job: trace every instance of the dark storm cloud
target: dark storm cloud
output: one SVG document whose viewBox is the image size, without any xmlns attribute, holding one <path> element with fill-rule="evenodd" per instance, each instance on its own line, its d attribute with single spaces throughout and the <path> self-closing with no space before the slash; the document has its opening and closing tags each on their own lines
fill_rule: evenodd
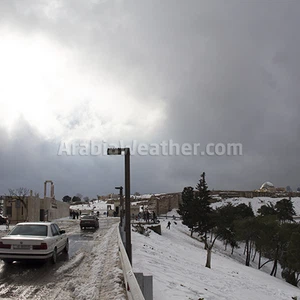
<svg viewBox="0 0 300 300">
<path fill-rule="evenodd" d="M 298 138 L 300 130 L 299 121 L 300 38 L 298 34 L 300 3 L 296 1 L 92 1 L 65 1 L 57 7 L 48 5 L 49 1 L 3 1 L 0 5 L 2 25 L 27 34 L 42 33 L 62 44 L 80 53 L 79 57 L 91 74 L 105 70 L 108 77 L 125 86 L 142 102 L 157 99 L 163 100 L 166 106 L 167 117 L 165 123 L 147 143 L 171 139 L 179 143 L 201 143 L 204 148 L 207 143 L 243 143 L 243 155 L 235 157 L 223 156 L 132 157 L 132 191 L 146 192 L 179 191 L 186 185 L 195 185 L 202 171 L 206 171 L 209 185 L 216 189 L 257 189 L 263 181 L 271 181 L 277 186 L 291 185 L 295 188 L 300 185 L 298 178 L 299 163 L 298 154 L 300 149 Z M 120 180 L 118 163 L 102 159 L 75 157 L 58 159 L 52 152 L 58 146 L 37 136 L 30 141 L 31 132 L 18 132 L 18 139 L 26 138 L 25 155 L 14 160 L 16 140 L 11 140 L 2 133 L 2 138 L 6 140 L 3 164 L 10 162 L 14 167 L 5 166 L 7 177 L 3 177 L 2 186 L 7 186 L 13 179 L 20 180 L 26 175 L 18 171 L 19 166 L 32 180 L 32 185 L 39 180 L 56 177 L 63 194 L 80 192 L 85 195 L 92 189 L 94 195 L 98 189 L 107 192 Z M 80 122 L 80 113 L 70 117 L 70 128 Z M 38 156 L 34 155 L 43 168 L 36 166 L 31 159 L 34 149 L 38 149 Z M 73 182 L 80 182 L 75 188 Z M 61 165 L 62 172 L 55 164 Z"/>
<path fill-rule="evenodd" d="M 45 180 L 53 180 L 55 187 L 55 194 L 57 199 L 61 199 L 66 194 L 73 196 L 80 193 L 91 198 L 96 198 L 96 196 L 115 192 L 114 186 L 124 185 L 124 156 L 107 156 L 105 152 L 98 155 L 79 155 L 78 151 L 73 155 L 68 155 L 64 151 L 62 155 L 58 155 L 60 146 L 60 140 L 44 140 L 24 119 L 20 118 L 10 134 L 0 128 L 0 140 L 1 144 L 0 151 L 0 195 L 9 193 L 8 188 L 16 189 L 20 187 L 25 187 L 38 193 L 43 197 Z M 173 185 L 164 181 L 164 175 L 160 167 L 162 160 L 160 156 L 153 157 L 133 156 L 131 163 L 132 168 L 131 175 L 131 185 L 132 193 L 139 191 L 143 191 L 151 193 L 154 189 L 163 190 L 167 188 L 172 189 Z"/>
<path fill-rule="evenodd" d="M 74 196 L 77 192 L 90 197 L 94 197 L 102 192 L 109 193 L 114 188 L 110 186 L 110 178 L 113 177 L 120 182 L 122 178 L 120 173 L 112 171 L 120 165 L 115 161 L 110 161 L 102 157 L 80 156 L 58 156 L 59 142 L 52 140 L 43 140 L 29 125 L 25 120 L 18 121 L 18 127 L 14 129 L 12 133 L 14 137 L 12 139 L 3 134 L 1 142 L 2 146 L 0 150 L 1 163 L 0 182 L 0 194 L 7 194 L 9 188 L 26 187 L 43 195 L 43 184 L 45 180 L 53 180 L 55 187 L 55 194 L 58 200 L 66 194 Z"/>
</svg>

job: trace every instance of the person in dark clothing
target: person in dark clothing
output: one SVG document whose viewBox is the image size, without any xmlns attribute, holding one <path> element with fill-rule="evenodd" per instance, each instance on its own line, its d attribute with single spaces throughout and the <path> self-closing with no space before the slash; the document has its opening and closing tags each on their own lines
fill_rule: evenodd
<svg viewBox="0 0 300 300">
<path fill-rule="evenodd" d="M 170 229 L 171 222 L 169 220 L 166 228 Z"/>
<path fill-rule="evenodd" d="M 152 216 L 152 220 L 155 224 L 156 220 L 156 216 L 155 212 L 153 212 Z"/>
<path fill-rule="evenodd" d="M 146 213 L 146 222 L 149 223 L 150 216 L 150 212 L 148 210 Z"/>
</svg>

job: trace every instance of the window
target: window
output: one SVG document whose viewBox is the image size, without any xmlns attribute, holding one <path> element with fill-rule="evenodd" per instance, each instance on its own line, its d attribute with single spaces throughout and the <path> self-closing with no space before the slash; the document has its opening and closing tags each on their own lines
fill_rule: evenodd
<svg viewBox="0 0 300 300">
<path fill-rule="evenodd" d="M 54 224 L 51 224 L 51 229 L 53 237 L 54 236 L 56 236 L 60 234 L 58 230 L 57 232 L 56 226 L 55 228 Z"/>
<path fill-rule="evenodd" d="M 57 224 L 53 224 L 56 229 L 58 233 L 59 235 L 60 233 L 60 229 Z"/>
<path fill-rule="evenodd" d="M 22 235 L 39 236 L 47 236 L 47 226 L 45 225 L 18 225 L 11 231 L 10 235 Z"/>
<path fill-rule="evenodd" d="M 84 215 L 80 218 L 83 219 L 93 219 L 94 221 L 95 217 L 96 216 L 88 215 Z"/>
</svg>

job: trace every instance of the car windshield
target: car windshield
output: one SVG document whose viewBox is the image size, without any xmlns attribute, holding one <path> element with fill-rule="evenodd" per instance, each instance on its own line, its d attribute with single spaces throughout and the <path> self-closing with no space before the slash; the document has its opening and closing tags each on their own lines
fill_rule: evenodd
<svg viewBox="0 0 300 300">
<path fill-rule="evenodd" d="M 17 225 L 10 233 L 9 235 L 22 235 L 39 236 L 47 236 L 47 226 L 45 225 Z"/>
<path fill-rule="evenodd" d="M 84 217 L 83 215 L 81 219 L 95 219 L 95 217 L 90 215 L 84 215 Z"/>
</svg>

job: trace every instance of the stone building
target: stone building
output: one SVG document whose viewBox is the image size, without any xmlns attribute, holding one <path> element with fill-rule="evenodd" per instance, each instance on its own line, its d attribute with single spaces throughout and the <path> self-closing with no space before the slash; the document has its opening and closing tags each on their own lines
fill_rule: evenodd
<svg viewBox="0 0 300 300">
<path fill-rule="evenodd" d="M 181 203 L 181 193 L 177 192 L 179 193 L 172 193 L 157 195 L 152 196 L 148 201 L 148 210 L 153 211 L 155 212 L 157 216 L 164 214 L 165 214 L 173 209 L 179 209 L 179 203 Z"/>
<path fill-rule="evenodd" d="M 52 181 L 47 181 L 46 180 L 44 188 L 44 198 L 40 198 L 38 194 L 34 196 L 31 190 L 29 196 L 22 197 L 22 200 L 16 196 L 4 196 L 3 205 L 3 214 L 9 217 L 11 223 L 14 224 L 25 221 L 33 222 L 42 221 L 51 221 L 60 218 L 69 216 L 69 204 L 61 201 L 56 200 L 54 194 L 54 186 Z M 46 184 L 49 182 L 51 183 L 51 190 L 50 197 L 46 197 Z"/>
</svg>

